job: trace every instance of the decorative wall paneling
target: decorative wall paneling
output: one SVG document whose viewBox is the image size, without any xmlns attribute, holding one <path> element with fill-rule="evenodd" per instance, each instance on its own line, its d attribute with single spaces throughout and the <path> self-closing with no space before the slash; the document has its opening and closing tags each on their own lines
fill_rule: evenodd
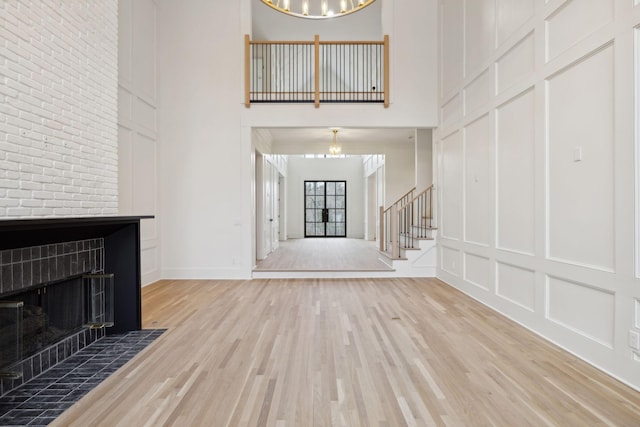
<svg viewBox="0 0 640 427">
<path fill-rule="evenodd" d="M 551 0 L 545 3 L 531 0 L 443 0 L 441 7 L 441 124 L 436 133 L 440 230 L 438 277 L 640 390 L 640 349 L 632 348 L 630 336 L 640 331 L 640 72 L 640 6 L 629 1 Z"/>
<path fill-rule="evenodd" d="M 472 284 L 477 286 L 486 291 L 490 290 L 491 279 L 490 262 L 489 258 L 472 254 L 473 253 L 467 252 L 463 254 L 464 260 L 464 280 Z"/>
<path fill-rule="evenodd" d="M 535 254 L 535 172 L 534 163 L 530 160 L 535 158 L 535 130 L 533 122 L 525 119 L 535 116 L 535 93 L 530 89 L 500 106 L 496 109 L 496 172 L 497 178 L 496 197 L 497 201 L 496 212 L 496 247 L 506 250 L 510 250 L 531 255 Z"/>
<path fill-rule="evenodd" d="M 491 209 L 490 200 L 491 194 L 489 190 L 492 180 L 489 167 L 492 151 L 490 143 L 491 137 L 491 128 L 489 124 L 490 119 L 488 115 L 484 115 L 464 128 L 463 148 L 464 152 L 464 205 L 463 209 L 464 215 L 464 241 L 484 246 L 489 246 L 491 240 L 489 235 L 491 228 L 491 224 L 489 220 Z"/>
<path fill-rule="evenodd" d="M 142 284 L 148 284 L 160 278 L 160 240 L 158 223 L 161 219 L 158 215 L 158 141 L 156 115 L 157 105 L 156 87 L 157 83 L 156 50 L 156 12 L 157 6 L 154 0 L 119 0 L 118 103 L 118 113 L 119 209 L 121 214 L 132 215 L 156 215 L 155 219 L 145 219 L 141 221 L 141 248 Z"/>
<path fill-rule="evenodd" d="M 442 192 L 440 202 L 442 206 L 440 218 L 441 218 L 440 228 L 442 236 L 448 239 L 459 240 L 461 233 L 461 225 L 460 221 L 462 212 L 462 139 L 460 130 L 443 139 L 441 145 L 441 164 L 440 171 L 441 175 L 440 184 L 442 188 Z"/>
<path fill-rule="evenodd" d="M 636 161 L 635 165 L 636 183 L 635 226 L 636 278 L 640 278 L 640 27 L 635 27 L 634 32 L 634 74 L 635 100 L 634 104 L 635 136 L 635 145 Z M 636 319 L 640 315 L 639 304 L 636 302 Z M 640 13 L 640 7 L 636 7 L 636 14 Z M 640 4 L 640 0 L 636 0 L 636 5 Z"/>
</svg>

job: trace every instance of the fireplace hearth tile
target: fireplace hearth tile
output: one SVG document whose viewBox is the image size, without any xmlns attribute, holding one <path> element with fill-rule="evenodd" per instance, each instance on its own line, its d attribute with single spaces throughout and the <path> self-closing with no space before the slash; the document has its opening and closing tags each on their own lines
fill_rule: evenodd
<svg viewBox="0 0 640 427">
<path fill-rule="evenodd" d="M 104 380 L 164 333 L 165 329 L 152 329 L 107 336 L 91 344 L 47 371 L 6 394 L 0 398 L 0 426 L 20 426 L 47 425 Z"/>
</svg>

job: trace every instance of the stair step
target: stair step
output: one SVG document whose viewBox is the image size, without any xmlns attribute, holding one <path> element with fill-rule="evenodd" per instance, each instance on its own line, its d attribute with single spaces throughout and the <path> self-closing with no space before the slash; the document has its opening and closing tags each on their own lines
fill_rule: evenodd
<svg viewBox="0 0 640 427">
<path fill-rule="evenodd" d="M 379 253 L 380 254 L 392 261 L 397 260 L 407 260 L 409 259 L 405 257 L 393 258 L 391 254 L 385 251 L 378 251 Z"/>
<path fill-rule="evenodd" d="M 410 226 L 413 228 L 428 230 L 436 230 L 439 228 L 435 227 L 431 227 L 415 225 Z"/>
<path fill-rule="evenodd" d="M 434 239 L 436 238 L 427 236 L 421 237 L 413 235 L 409 236 L 402 234 L 399 236 L 402 238 L 408 238 L 418 240 L 436 240 Z"/>
</svg>

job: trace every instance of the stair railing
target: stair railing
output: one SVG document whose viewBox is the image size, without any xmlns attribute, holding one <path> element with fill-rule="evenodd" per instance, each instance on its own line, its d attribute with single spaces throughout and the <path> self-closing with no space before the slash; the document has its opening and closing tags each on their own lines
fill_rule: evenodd
<svg viewBox="0 0 640 427">
<path fill-rule="evenodd" d="M 417 247 L 417 240 L 427 238 L 434 225 L 433 218 L 433 184 L 414 197 L 415 188 L 400 199 L 405 203 L 396 202 L 386 209 L 380 208 L 381 215 L 380 236 L 380 250 L 389 254 L 394 259 L 400 259 L 400 249 L 412 249 Z M 411 198 L 405 197 L 411 193 Z"/>
<path fill-rule="evenodd" d="M 399 246 L 394 243 L 397 236 L 397 212 L 400 207 L 403 206 L 413 199 L 417 187 L 414 187 L 404 194 L 386 209 L 382 205 L 380 208 L 380 217 L 379 250 L 383 252 L 388 252 L 393 254 L 393 248 Z M 399 252 L 395 257 L 395 258 L 399 257 Z"/>
</svg>

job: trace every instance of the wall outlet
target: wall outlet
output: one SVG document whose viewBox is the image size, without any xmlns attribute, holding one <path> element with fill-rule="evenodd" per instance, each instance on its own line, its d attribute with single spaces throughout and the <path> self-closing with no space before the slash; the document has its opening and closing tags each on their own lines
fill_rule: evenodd
<svg viewBox="0 0 640 427">
<path fill-rule="evenodd" d="M 640 332 L 635 331 L 630 329 L 629 334 L 629 346 L 634 349 L 636 350 L 640 350 Z"/>
</svg>

